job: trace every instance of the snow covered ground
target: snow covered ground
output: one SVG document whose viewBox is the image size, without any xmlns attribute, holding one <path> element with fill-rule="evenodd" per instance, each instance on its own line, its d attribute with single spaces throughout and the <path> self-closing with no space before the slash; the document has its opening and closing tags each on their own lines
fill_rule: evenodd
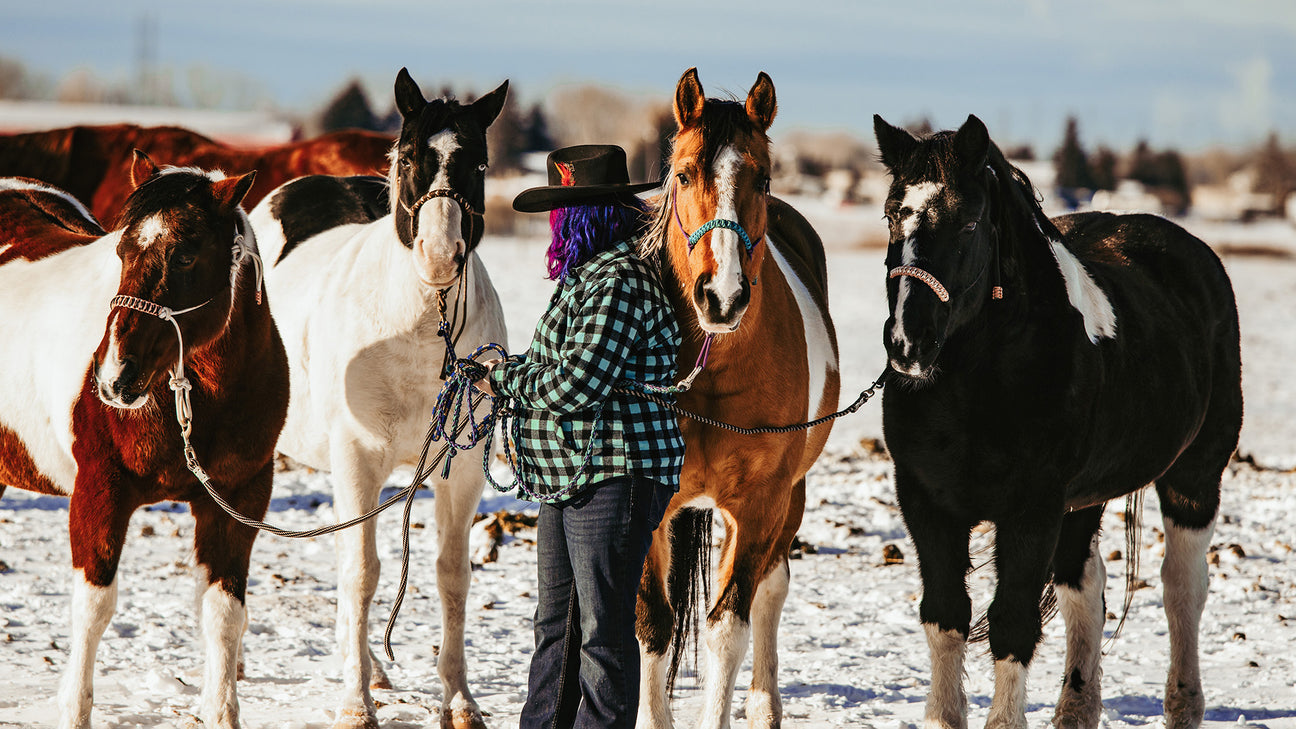
<svg viewBox="0 0 1296 729">
<path fill-rule="evenodd" d="M 1255 245 L 1296 252 L 1296 232 L 1284 224 L 1262 228 L 1200 224 L 1203 237 L 1237 244 L 1226 260 L 1238 293 L 1242 319 L 1247 417 L 1240 450 L 1260 465 L 1235 464 L 1225 476 L 1222 515 L 1213 541 L 1216 559 L 1201 638 L 1208 724 L 1296 728 L 1296 573 L 1290 564 L 1296 541 L 1296 475 L 1284 469 L 1296 468 L 1296 340 L 1290 312 L 1296 305 L 1296 258 L 1253 255 Z M 828 450 L 811 473 L 801 541 L 809 547 L 792 565 L 794 580 L 781 625 L 781 680 L 787 727 L 920 725 L 927 682 L 927 650 L 917 618 L 918 575 L 892 492 L 889 462 L 866 446 L 880 435 L 880 405 L 872 404 L 836 426 Z M 184 726 L 197 703 L 201 646 L 192 615 L 191 519 L 181 506 L 165 504 L 136 513 L 122 562 L 119 607 L 100 648 L 96 676 L 95 727 Z M 252 629 L 246 639 L 247 677 L 239 686 L 245 727 L 287 729 L 327 728 L 340 685 L 333 647 L 334 575 L 332 539 L 290 540 L 262 535 L 255 546 L 248 599 Z M 66 500 L 9 490 L 0 508 L 0 727 L 54 726 L 54 696 L 68 656 L 70 576 Z M 534 532 L 524 529 L 505 541 L 497 560 L 474 571 L 467 628 L 470 683 L 493 728 L 514 726 L 524 698 L 534 602 Z M 874 210 L 830 210 L 804 204 L 830 246 L 831 296 L 843 362 L 843 404 L 865 387 L 883 367 L 880 331 L 885 315 L 881 250 L 859 247 L 858 229 L 881 228 Z M 1154 492 L 1145 498 L 1140 575 L 1149 587 L 1135 591 L 1127 624 L 1104 661 L 1105 727 L 1158 726 L 1168 647 L 1160 594 L 1161 524 Z M 387 668 L 396 690 L 376 692 L 384 728 L 433 727 L 441 693 L 434 666 L 440 619 L 433 565 L 433 494 L 424 492 L 414 506 L 412 585 L 393 638 L 398 661 Z M 522 350 L 551 289 L 541 274 L 542 240 L 488 239 L 481 250 L 510 317 L 511 350 Z M 334 521 L 326 475 L 299 469 L 279 474 L 268 520 L 293 529 Z M 1030 725 L 1046 724 L 1060 685 L 1063 645 L 1061 620 L 1049 624 L 1030 677 Z M 376 642 L 395 594 L 400 546 L 399 517 L 392 511 L 381 517 L 379 545 L 386 566 L 374 612 Z M 984 722 L 992 690 L 990 659 L 974 648 L 967 668 L 973 726 Z M 693 678 L 685 677 L 678 690 L 675 713 L 682 726 L 691 725 L 701 698 Z M 1108 562 L 1108 605 L 1115 612 L 1123 600 L 1125 561 L 1117 557 Z M 1119 506 L 1106 515 L 1103 554 L 1125 550 Z M 990 569 L 981 569 L 970 579 L 976 609 L 987 606 L 993 581 Z M 519 510 L 520 502 L 488 491 L 480 511 Z M 884 564 L 883 548 L 897 546 L 906 557 L 901 564 Z M 746 671 L 733 708 L 741 718 Z"/>
</svg>

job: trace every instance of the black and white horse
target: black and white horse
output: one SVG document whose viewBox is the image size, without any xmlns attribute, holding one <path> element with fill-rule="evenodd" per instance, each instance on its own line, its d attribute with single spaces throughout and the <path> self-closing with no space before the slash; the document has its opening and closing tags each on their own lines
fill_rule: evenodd
<svg viewBox="0 0 1296 729">
<path fill-rule="evenodd" d="M 392 155 L 388 186 L 380 178 L 308 176 L 285 184 L 265 198 L 250 214 L 267 262 L 266 279 L 277 303 L 273 315 L 286 343 L 291 367 L 291 402 L 279 450 L 301 462 L 331 471 L 338 519 L 347 520 L 375 507 L 383 481 L 398 466 L 417 463 L 438 391 L 445 346 L 437 331 L 442 319 L 438 296 L 460 315 L 452 325 L 463 353 L 487 341 L 507 345 L 503 314 L 496 292 L 475 250 L 483 234 L 484 179 L 487 166 L 486 129 L 502 110 L 508 82 L 469 105 L 442 98 L 428 102 L 404 68 L 394 83 L 396 102 L 404 121 Z M 443 685 L 442 726 L 463 729 L 485 726 L 467 684 L 464 651 L 465 604 L 471 578 L 467 538 L 484 483 L 480 447 L 456 457 L 448 479 L 434 483 L 439 547 L 437 583 L 442 603 L 442 639 L 437 666 Z M 380 575 L 373 520 L 338 534 L 339 588 L 337 630 L 345 688 L 334 727 L 378 727 L 370 687 L 388 684 L 368 645 L 368 612 Z"/>
<path fill-rule="evenodd" d="M 919 139 L 874 117 L 881 159 L 893 177 L 885 209 L 891 231 L 887 256 L 889 317 L 883 334 L 892 372 L 884 397 L 884 431 L 894 460 L 897 496 L 918 556 L 923 588 L 920 612 L 931 652 L 932 677 L 926 710 L 926 727 L 965 727 L 967 708 L 962 680 L 971 609 L 966 583 L 970 530 L 984 520 L 994 524 L 997 586 L 987 615 L 996 682 L 987 727 L 1025 727 L 1026 673 L 1041 635 L 1040 597 L 1051 578 L 1068 632 L 1064 682 L 1053 720 L 1059 726 L 1097 726 L 1101 713 L 1099 659 L 1103 637 L 1105 572 L 1096 541 L 1105 502 L 1155 483 L 1166 529 L 1166 553 L 1161 571 L 1170 639 L 1170 665 L 1164 706 L 1168 727 L 1196 726 L 1204 715 L 1196 637 L 1208 586 L 1206 555 L 1219 503 L 1221 475 L 1236 447 L 1242 414 L 1238 320 L 1232 288 L 1220 261 L 1204 243 L 1166 220 L 1154 216 L 1083 213 L 1052 221 L 1042 212 L 1028 178 L 1007 162 L 980 120 L 971 115 L 960 129 Z"/>
</svg>

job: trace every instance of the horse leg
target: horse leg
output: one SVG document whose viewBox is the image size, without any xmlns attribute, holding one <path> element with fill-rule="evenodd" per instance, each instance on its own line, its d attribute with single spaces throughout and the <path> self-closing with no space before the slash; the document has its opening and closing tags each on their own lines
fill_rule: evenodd
<svg viewBox="0 0 1296 729">
<path fill-rule="evenodd" d="M 768 573 L 773 562 L 774 545 L 787 512 L 785 496 L 781 503 L 772 493 L 770 498 L 743 512 L 735 512 L 732 504 L 722 504 L 718 507 L 724 519 L 726 534 L 718 568 L 718 597 L 707 618 L 706 641 L 707 662 L 704 704 L 700 729 L 727 729 L 730 721 L 730 708 L 738 671 L 745 657 L 751 634 L 751 612 L 756 590 Z"/>
<path fill-rule="evenodd" d="M 1066 729 L 1097 726 L 1101 716 L 1101 646 L 1106 612 L 1104 594 L 1106 575 L 1104 563 L 1099 553 L 1099 530 L 1103 509 L 1102 505 L 1066 514 L 1064 518 L 1053 560 L 1053 581 L 1056 587 L 1059 607 L 1066 626 L 1067 645 L 1063 686 L 1055 710 L 1053 724 L 1060 729 Z"/>
<path fill-rule="evenodd" d="M 98 644 L 115 611 L 118 592 L 116 574 L 133 506 L 116 503 L 99 484 L 85 483 L 80 476 L 69 505 L 69 531 L 72 563 L 75 573 L 72 598 L 72 626 L 68 664 L 58 696 L 60 712 L 59 729 L 89 729 L 93 697 L 93 671 Z"/>
<path fill-rule="evenodd" d="M 931 668 L 931 684 L 926 700 L 924 723 L 925 729 L 967 729 L 967 701 L 963 682 L 965 650 L 971 619 L 971 602 L 966 585 L 966 576 L 970 568 L 969 549 L 970 525 L 938 507 L 907 472 L 897 464 L 895 474 L 896 492 L 906 526 L 916 550 L 923 591 L 919 611 L 929 647 Z"/>
<path fill-rule="evenodd" d="M 199 569 L 201 597 L 201 621 L 205 646 L 205 664 L 200 713 L 204 726 L 237 729 L 240 725 L 236 684 L 242 639 L 247 624 L 246 589 L 250 557 L 257 531 L 240 523 L 228 515 L 210 499 L 203 497 L 190 503 L 195 520 L 194 546 L 196 563 Z M 222 494 L 238 512 L 255 519 L 262 519 L 269 504 L 273 477 L 273 464 L 267 464 L 260 472 L 234 490 Z"/>
<path fill-rule="evenodd" d="M 336 714 L 334 729 L 377 729 L 376 709 L 370 690 L 374 662 L 368 643 L 369 611 L 378 583 L 380 566 L 377 552 L 375 521 L 371 519 L 337 533 L 338 587 L 336 637 L 342 663 L 343 692 L 341 702 Z M 344 435 L 333 439 L 331 463 L 336 517 L 343 522 L 366 513 L 376 506 L 383 478 L 388 473 L 381 455 L 369 452 Z"/>
<path fill-rule="evenodd" d="M 766 576 L 758 585 L 752 608 L 753 652 L 752 680 L 746 704 L 748 727 L 777 727 L 781 725 L 782 710 L 778 678 L 778 632 L 781 615 L 789 590 L 790 570 L 787 556 L 793 539 L 800 526 L 804 513 L 806 480 L 802 477 L 794 486 L 788 511 L 783 524 L 782 532 L 773 546 L 772 563 Z"/>
<path fill-rule="evenodd" d="M 438 670 L 443 686 L 441 725 L 444 729 L 485 729 L 485 724 L 467 683 L 464 638 L 467 596 L 471 579 L 471 565 L 468 550 L 469 534 L 483 488 L 480 450 L 462 453 L 453 463 L 449 481 L 436 484 L 435 496 L 436 519 L 439 541 L 436 574 L 442 609 L 442 631 L 441 648 L 438 658 Z"/>
<path fill-rule="evenodd" d="M 636 724 L 639 729 L 669 729 L 673 724 L 669 696 L 669 668 L 673 633 L 677 629 L 675 614 L 669 597 L 668 580 L 672 562 L 672 522 L 680 510 L 673 502 L 655 531 L 645 562 L 636 605 L 636 634 L 640 647 L 641 678 L 640 699 Z"/>
<path fill-rule="evenodd" d="M 1041 508 L 1020 511 L 1011 518 L 996 522 L 995 559 L 997 583 L 994 597 L 988 611 L 990 645 L 995 667 L 995 691 L 986 725 L 987 729 L 1026 729 L 1026 689 L 1028 668 L 1042 633 L 1041 597 L 1047 580 L 1051 558 L 1056 549 L 1063 513 L 1059 504 L 1055 513 Z"/>
</svg>

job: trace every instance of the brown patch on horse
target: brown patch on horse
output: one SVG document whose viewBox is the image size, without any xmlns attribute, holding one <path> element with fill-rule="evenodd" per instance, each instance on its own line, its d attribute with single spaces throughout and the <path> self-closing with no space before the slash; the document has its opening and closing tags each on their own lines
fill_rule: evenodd
<svg viewBox="0 0 1296 729">
<path fill-rule="evenodd" d="M 87 219 L 77 207 L 66 198 L 50 190 L 29 188 L 25 189 L 0 191 L 0 265 L 16 260 L 35 261 L 74 247 L 94 241 L 105 234 L 97 222 Z"/>
<path fill-rule="evenodd" d="M 13 486 L 45 495 L 66 496 L 47 476 L 40 472 L 30 454 L 17 434 L 0 424 L 0 495 L 5 486 Z"/>
</svg>

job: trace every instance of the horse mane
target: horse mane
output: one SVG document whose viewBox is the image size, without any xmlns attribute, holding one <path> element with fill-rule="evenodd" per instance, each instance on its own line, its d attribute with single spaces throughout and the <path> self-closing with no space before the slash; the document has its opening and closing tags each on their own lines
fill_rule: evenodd
<svg viewBox="0 0 1296 729">
<path fill-rule="evenodd" d="M 224 178 L 222 173 L 215 172 L 209 173 L 198 168 L 182 167 L 164 167 L 159 174 L 155 175 L 134 189 L 128 197 L 114 225 L 114 230 L 119 230 L 140 219 L 159 210 L 181 207 L 190 200 L 192 194 L 201 184 Z M 167 182 L 176 181 L 169 184 L 163 184 Z"/>
<path fill-rule="evenodd" d="M 734 98 L 725 99 L 707 98 L 703 106 L 701 121 L 696 125 L 701 132 L 702 142 L 699 164 L 705 170 L 710 170 L 716 157 L 722 148 L 740 134 L 745 132 L 755 134 L 764 144 L 769 144 L 768 134 L 754 125 L 746 111 L 745 103 Z M 651 220 L 644 235 L 640 240 L 639 255 L 646 261 L 655 262 L 664 248 L 669 237 L 670 224 L 674 218 L 675 188 L 673 180 L 677 172 L 673 164 L 663 175 L 663 192 L 651 206 Z M 670 156 L 673 160 L 679 133 L 672 138 Z"/>
</svg>

